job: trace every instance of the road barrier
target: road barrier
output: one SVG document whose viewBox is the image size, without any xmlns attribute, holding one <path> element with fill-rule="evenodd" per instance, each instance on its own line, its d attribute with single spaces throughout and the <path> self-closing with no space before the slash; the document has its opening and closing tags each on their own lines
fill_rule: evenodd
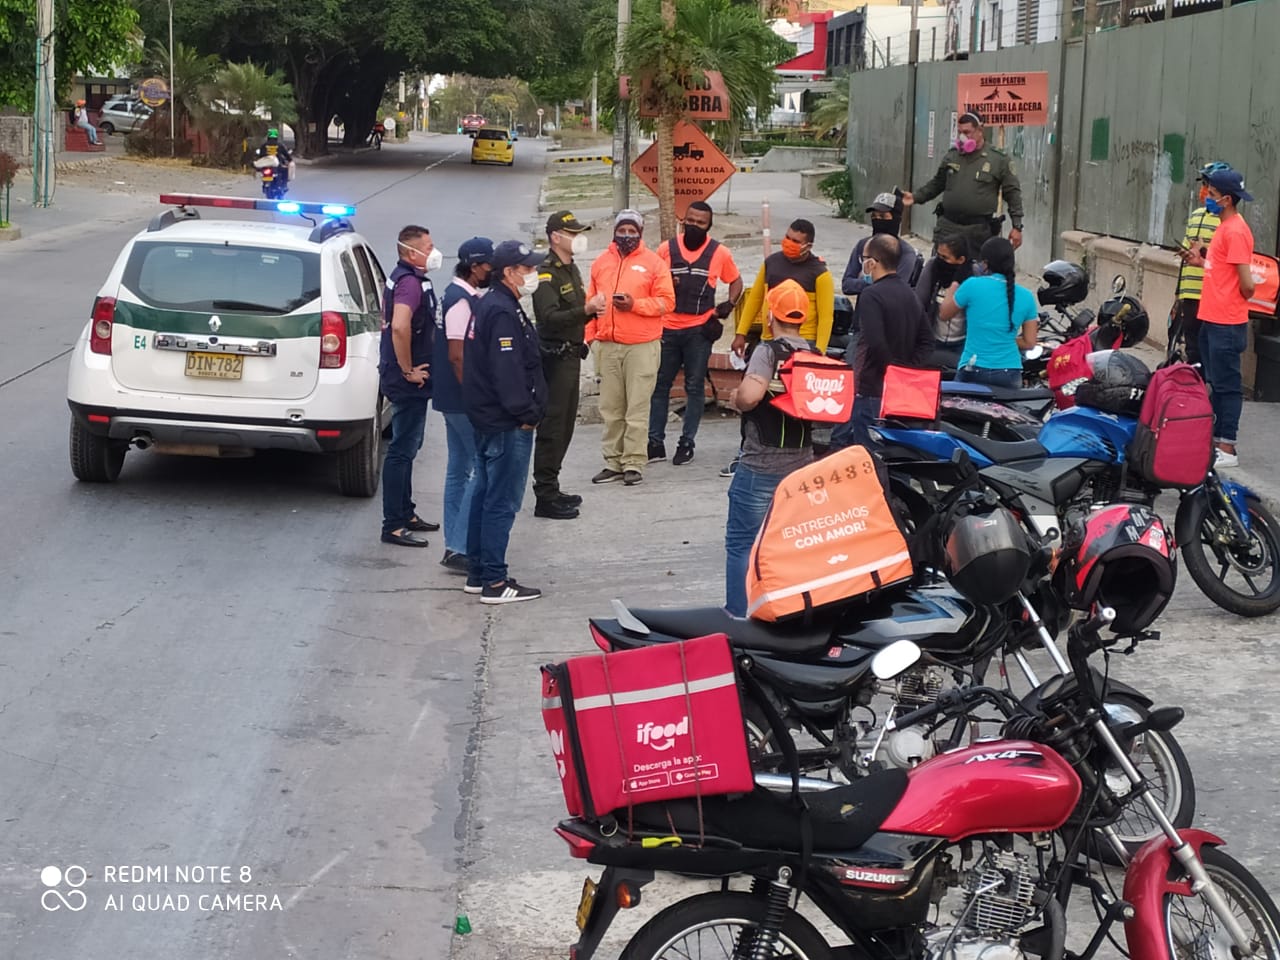
<svg viewBox="0 0 1280 960">
<path fill-rule="evenodd" d="M 552 162 L 557 163 L 603 162 L 611 165 L 613 161 L 611 156 L 603 155 L 594 155 L 592 156 L 582 156 L 560 157 L 552 158 Z"/>
</svg>

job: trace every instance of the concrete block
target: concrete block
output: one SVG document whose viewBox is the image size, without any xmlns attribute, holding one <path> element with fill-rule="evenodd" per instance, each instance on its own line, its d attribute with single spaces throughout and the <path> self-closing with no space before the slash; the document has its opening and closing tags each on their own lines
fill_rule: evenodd
<svg viewBox="0 0 1280 960">
<path fill-rule="evenodd" d="M 833 173 L 843 169 L 843 167 L 833 165 L 809 170 L 805 170 L 800 173 L 801 180 L 799 196 L 803 199 L 814 200 L 820 202 L 826 202 L 826 198 L 819 188 L 819 184 Z"/>
<path fill-rule="evenodd" d="M 838 148 L 774 146 L 757 162 L 754 168 L 756 172 L 797 172 L 811 169 L 822 163 L 842 165 L 844 161 L 844 151 Z"/>
<path fill-rule="evenodd" d="M 4 152 L 25 163 L 30 163 L 33 138 L 32 118 L 24 116 L 0 116 L 0 152 Z"/>
<path fill-rule="evenodd" d="M 15 225 L 5 227 L 0 227 L 0 243 L 20 239 L 21 235 L 21 229 Z"/>
</svg>

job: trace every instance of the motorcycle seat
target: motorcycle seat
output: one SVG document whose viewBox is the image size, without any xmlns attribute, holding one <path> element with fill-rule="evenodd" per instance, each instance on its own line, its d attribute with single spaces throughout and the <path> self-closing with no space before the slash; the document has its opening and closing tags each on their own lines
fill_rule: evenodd
<svg viewBox="0 0 1280 960">
<path fill-rule="evenodd" d="M 942 431 L 970 446 L 994 463 L 1001 464 L 1024 460 L 1040 459 L 1048 456 L 1048 452 L 1037 440 L 1007 441 L 995 440 L 971 433 L 944 421 L 940 424 Z"/>
<path fill-rule="evenodd" d="M 802 656 L 824 651 L 829 644 L 833 629 L 834 615 L 820 615 L 816 622 L 807 624 L 802 622 L 777 624 L 733 617 L 720 606 L 678 609 L 634 609 L 629 612 L 651 631 L 679 639 L 688 639 L 722 633 L 728 636 L 731 646 L 791 656 Z"/>
<path fill-rule="evenodd" d="M 942 384 L 942 393 L 947 394 L 958 394 L 983 397 L 1002 402 L 1028 402 L 1052 400 L 1054 396 L 1053 391 L 1046 387 L 1012 388 L 957 381 L 947 381 Z"/>
</svg>

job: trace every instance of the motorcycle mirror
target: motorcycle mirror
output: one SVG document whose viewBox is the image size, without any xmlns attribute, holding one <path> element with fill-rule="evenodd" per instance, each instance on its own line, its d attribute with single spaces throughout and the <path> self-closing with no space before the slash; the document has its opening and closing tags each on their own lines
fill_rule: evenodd
<svg viewBox="0 0 1280 960">
<path fill-rule="evenodd" d="M 918 663 L 922 656 L 922 649 L 911 640 L 899 640 L 883 648 L 874 656 L 871 666 L 873 674 L 880 680 L 891 680 Z"/>
<path fill-rule="evenodd" d="M 1025 360 L 1037 360 L 1044 354 L 1045 348 L 1040 344 L 1036 344 L 1036 345 L 1024 351 L 1023 356 Z"/>
<path fill-rule="evenodd" d="M 1111 285 L 1113 294 L 1117 296 L 1121 295 L 1125 292 L 1127 285 L 1123 275 L 1116 274 L 1114 277 Z"/>
</svg>

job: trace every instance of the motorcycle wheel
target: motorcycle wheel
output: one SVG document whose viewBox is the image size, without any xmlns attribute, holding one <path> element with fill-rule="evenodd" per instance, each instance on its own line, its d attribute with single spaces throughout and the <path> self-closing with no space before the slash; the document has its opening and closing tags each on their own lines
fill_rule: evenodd
<svg viewBox="0 0 1280 960">
<path fill-rule="evenodd" d="M 1253 956 L 1273 960 L 1280 958 L 1280 914 L 1271 898 L 1258 881 L 1247 869 L 1216 847 L 1203 847 L 1200 854 L 1206 871 L 1219 890 L 1237 921 L 1258 947 Z M 1171 960 L 1205 957 L 1231 957 L 1237 953 L 1233 942 L 1205 901 L 1199 897 L 1186 897 L 1176 894 L 1166 894 L 1163 907 L 1167 944 Z"/>
<path fill-rule="evenodd" d="M 708 960 L 728 960 L 735 956 L 735 947 L 742 934 L 754 931 L 764 918 L 767 903 L 766 899 L 740 892 L 715 892 L 692 897 L 667 907 L 652 918 L 636 933 L 621 954 L 620 960 L 686 960 L 691 957 Z M 769 956 L 791 958 L 795 960 L 828 960 L 832 956 L 830 948 L 814 926 L 793 910 L 788 910 L 779 933 L 779 941 Z"/>
<path fill-rule="evenodd" d="M 1187 506 L 1188 512 L 1179 528 L 1193 531 L 1181 546 L 1184 561 L 1192 578 L 1206 596 L 1221 608 L 1244 617 L 1259 617 L 1280 609 L 1280 524 L 1258 498 L 1246 495 L 1246 506 L 1251 522 L 1250 542 L 1247 550 L 1216 542 L 1218 531 L 1230 521 L 1211 505 L 1209 495 L 1200 492 L 1193 495 Z"/>
<path fill-rule="evenodd" d="M 1149 782 L 1151 795 L 1156 798 L 1169 820 L 1179 829 L 1191 826 L 1194 819 L 1196 798 L 1193 774 L 1184 751 L 1170 731 L 1148 731 L 1136 740 L 1123 743 L 1130 759 Z M 1141 801 L 1128 804 L 1119 819 L 1112 825 L 1131 857 L 1147 841 L 1161 833 L 1161 829 Z M 1106 705 L 1116 705 L 1133 714 L 1135 720 L 1146 719 L 1148 709 L 1140 702 L 1115 692 L 1106 694 Z M 1097 847 L 1100 859 L 1107 864 L 1124 866 L 1105 838 L 1097 834 Z M 1113 789 L 1127 787 L 1128 781 L 1118 767 L 1112 765 L 1102 772 Z"/>
</svg>

